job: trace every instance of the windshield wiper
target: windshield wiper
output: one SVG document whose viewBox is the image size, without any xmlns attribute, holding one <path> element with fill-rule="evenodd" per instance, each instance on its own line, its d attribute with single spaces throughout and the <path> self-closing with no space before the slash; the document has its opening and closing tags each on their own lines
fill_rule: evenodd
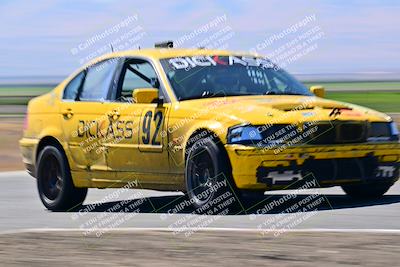
<svg viewBox="0 0 400 267">
<path fill-rule="evenodd" d="M 301 93 L 296 93 L 286 92 L 281 92 L 283 93 L 278 93 L 278 95 L 305 95 Z"/>
<path fill-rule="evenodd" d="M 267 91 L 263 94 L 266 95 L 305 95 L 301 93 L 288 92 L 272 91 Z"/>
<path fill-rule="evenodd" d="M 221 97 L 240 96 L 251 96 L 260 95 L 258 96 L 265 95 L 306 95 L 304 94 L 299 93 L 283 92 L 271 91 L 267 91 L 263 94 L 255 93 L 230 93 L 232 94 L 217 93 L 211 94 L 213 93 L 206 94 L 208 93 L 204 93 L 200 95 L 198 95 L 190 96 L 178 99 L 181 101 L 186 100 L 198 99 L 207 98 Z"/>
<path fill-rule="evenodd" d="M 266 95 L 275 95 L 278 93 L 274 91 L 267 91 L 263 94 Z"/>
<path fill-rule="evenodd" d="M 181 101 L 185 100 L 198 99 L 206 98 L 223 97 L 237 96 L 241 96 L 250 95 L 248 94 L 228 94 L 220 93 L 217 93 L 213 94 L 196 95 L 182 98 L 178 99 Z"/>
</svg>

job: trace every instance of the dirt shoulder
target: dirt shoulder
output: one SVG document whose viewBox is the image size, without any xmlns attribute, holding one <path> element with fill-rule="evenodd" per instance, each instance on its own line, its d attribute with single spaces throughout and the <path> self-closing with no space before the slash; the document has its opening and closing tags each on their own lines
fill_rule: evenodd
<svg viewBox="0 0 400 267">
<path fill-rule="evenodd" d="M 24 118 L 0 118 L 0 171 L 24 170 L 24 167 L 20 153 L 18 142 L 22 136 L 23 124 Z"/>
<path fill-rule="evenodd" d="M 99 238 L 94 236 L 86 237 L 80 232 L 57 232 L 6 234 L 0 235 L 0 262 L 7 266 L 52 266 L 56 264 L 64 266 L 99 266 L 208 266 L 281 266 L 308 266 L 312 265 L 331 266 L 347 266 L 351 265 L 370 266 L 396 266 L 400 260 L 400 234 L 354 233 L 320 233 L 316 232 L 300 233 L 283 233 L 280 237 L 275 237 L 271 234 L 264 236 L 258 233 L 250 232 L 227 232 L 223 231 L 203 232 L 196 232 L 189 237 L 168 232 L 138 232 L 110 232 Z"/>
</svg>

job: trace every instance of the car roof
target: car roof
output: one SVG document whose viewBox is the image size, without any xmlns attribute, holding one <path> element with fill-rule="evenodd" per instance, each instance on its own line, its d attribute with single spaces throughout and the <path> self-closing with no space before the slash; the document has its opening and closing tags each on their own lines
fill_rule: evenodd
<svg viewBox="0 0 400 267">
<path fill-rule="evenodd" d="M 194 49 L 165 48 L 164 48 L 155 48 L 151 49 L 132 50 L 109 53 L 95 59 L 88 64 L 91 65 L 102 60 L 111 58 L 122 57 L 135 57 L 133 56 L 142 57 L 146 57 L 155 59 L 159 59 L 177 57 L 203 55 L 218 55 L 222 56 L 235 55 L 260 56 L 254 53 L 249 53 L 248 51 L 240 52 L 236 52 L 225 50 L 201 49 L 198 48 Z"/>
</svg>

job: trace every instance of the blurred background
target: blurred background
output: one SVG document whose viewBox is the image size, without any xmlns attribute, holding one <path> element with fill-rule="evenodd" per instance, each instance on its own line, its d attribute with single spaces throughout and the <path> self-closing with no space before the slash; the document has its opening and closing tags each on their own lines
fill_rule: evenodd
<svg viewBox="0 0 400 267">
<path fill-rule="evenodd" d="M 398 183 L 380 200 L 356 201 L 347 197 L 339 187 L 302 192 L 286 204 L 294 205 L 317 196 L 328 201 L 310 212 L 290 212 L 281 217 L 282 210 L 260 216 L 245 215 L 213 216 L 192 216 L 192 210 L 170 214 L 169 205 L 183 196 L 178 192 L 162 192 L 147 190 L 127 190 L 126 195 L 110 199 L 118 189 L 90 189 L 85 208 L 91 212 L 48 212 L 42 205 L 37 195 L 36 182 L 24 170 L 18 146 L 22 133 L 27 102 L 32 98 L 48 92 L 80 66 L 95 58 L 111 51 L 152 48 L 156 42 L 173 40 L 175 47 L 190 48 L 201 47 L 254 52 L 266 56 L 307 85 L 323 85 L 327 91 L 326 98 L 363 105 L 387 113 L 400 123 L 400 1 L 390 0 L 248 0 L 193 1 L 183 0 L 156 1 L 68 0 L 0 0 L 0 170 L 0 266 L 49 266 L 53 264 L 95 266 L 108 264 L 118 266 L 205 266 L 204 262 L 221 266 L 242 266 L 251 262 L 253 266 L 309 266 L 314 263 L 329 266 L 396 266 L 400 259 L 399 233 L 400 187 Z M 138 213 L 107 212 L 121 203 L 121 199 L 138 201 L 145 199 L 158 204 Z M 284 199 L 289 193 L 277 191 L 267 193 L 267 203 Z M 196 234 L 187 236 L 185 231 L 179 235 L 165 230 L 178 231 L 194 221 Z M 98 236 L 81 234 L 85 230 L 117 230 Z M 209 220 L 206 231 L 202 231 L 201 224 Z M 298 230 L 298 232 L 280 232 L 283 228 Z M 256 230 L 275 230 L 264 233 Z"/>
</svg>

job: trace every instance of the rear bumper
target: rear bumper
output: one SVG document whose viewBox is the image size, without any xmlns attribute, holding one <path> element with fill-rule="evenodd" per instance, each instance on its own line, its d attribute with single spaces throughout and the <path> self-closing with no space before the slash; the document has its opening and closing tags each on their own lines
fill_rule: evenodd
<svg viewBox="0 0 400 267">
<path fill-rule="evenodd" d="M 20 149 L 25 167 L 27 171 L 31 176 L 35 177 L 35 170 L 36 152 L 37 146 L 39 142 L 39 140 L 38 139 L 28 138 L 22 138 L 19 142 Z"/>
<path fill-rule="evenodd" d="M 315 145 L 301 146 L 294 146 L 279 152 L 273 150 L 240 145 L 225 145 L 229 157 L 231 162 L 233 177 L 237 187 L 241 189 L 267 190 L 282 189 L 295 182 L 310 176 L 316 179 L 320 186 L 329 186 L 374 181 L 396 181 L 399 177 L 400 147 L 400 143 L 386 143 L 384 144 L 360 144 L 338 145 L 329 145 L 319 146 Z"/>
</svg>

